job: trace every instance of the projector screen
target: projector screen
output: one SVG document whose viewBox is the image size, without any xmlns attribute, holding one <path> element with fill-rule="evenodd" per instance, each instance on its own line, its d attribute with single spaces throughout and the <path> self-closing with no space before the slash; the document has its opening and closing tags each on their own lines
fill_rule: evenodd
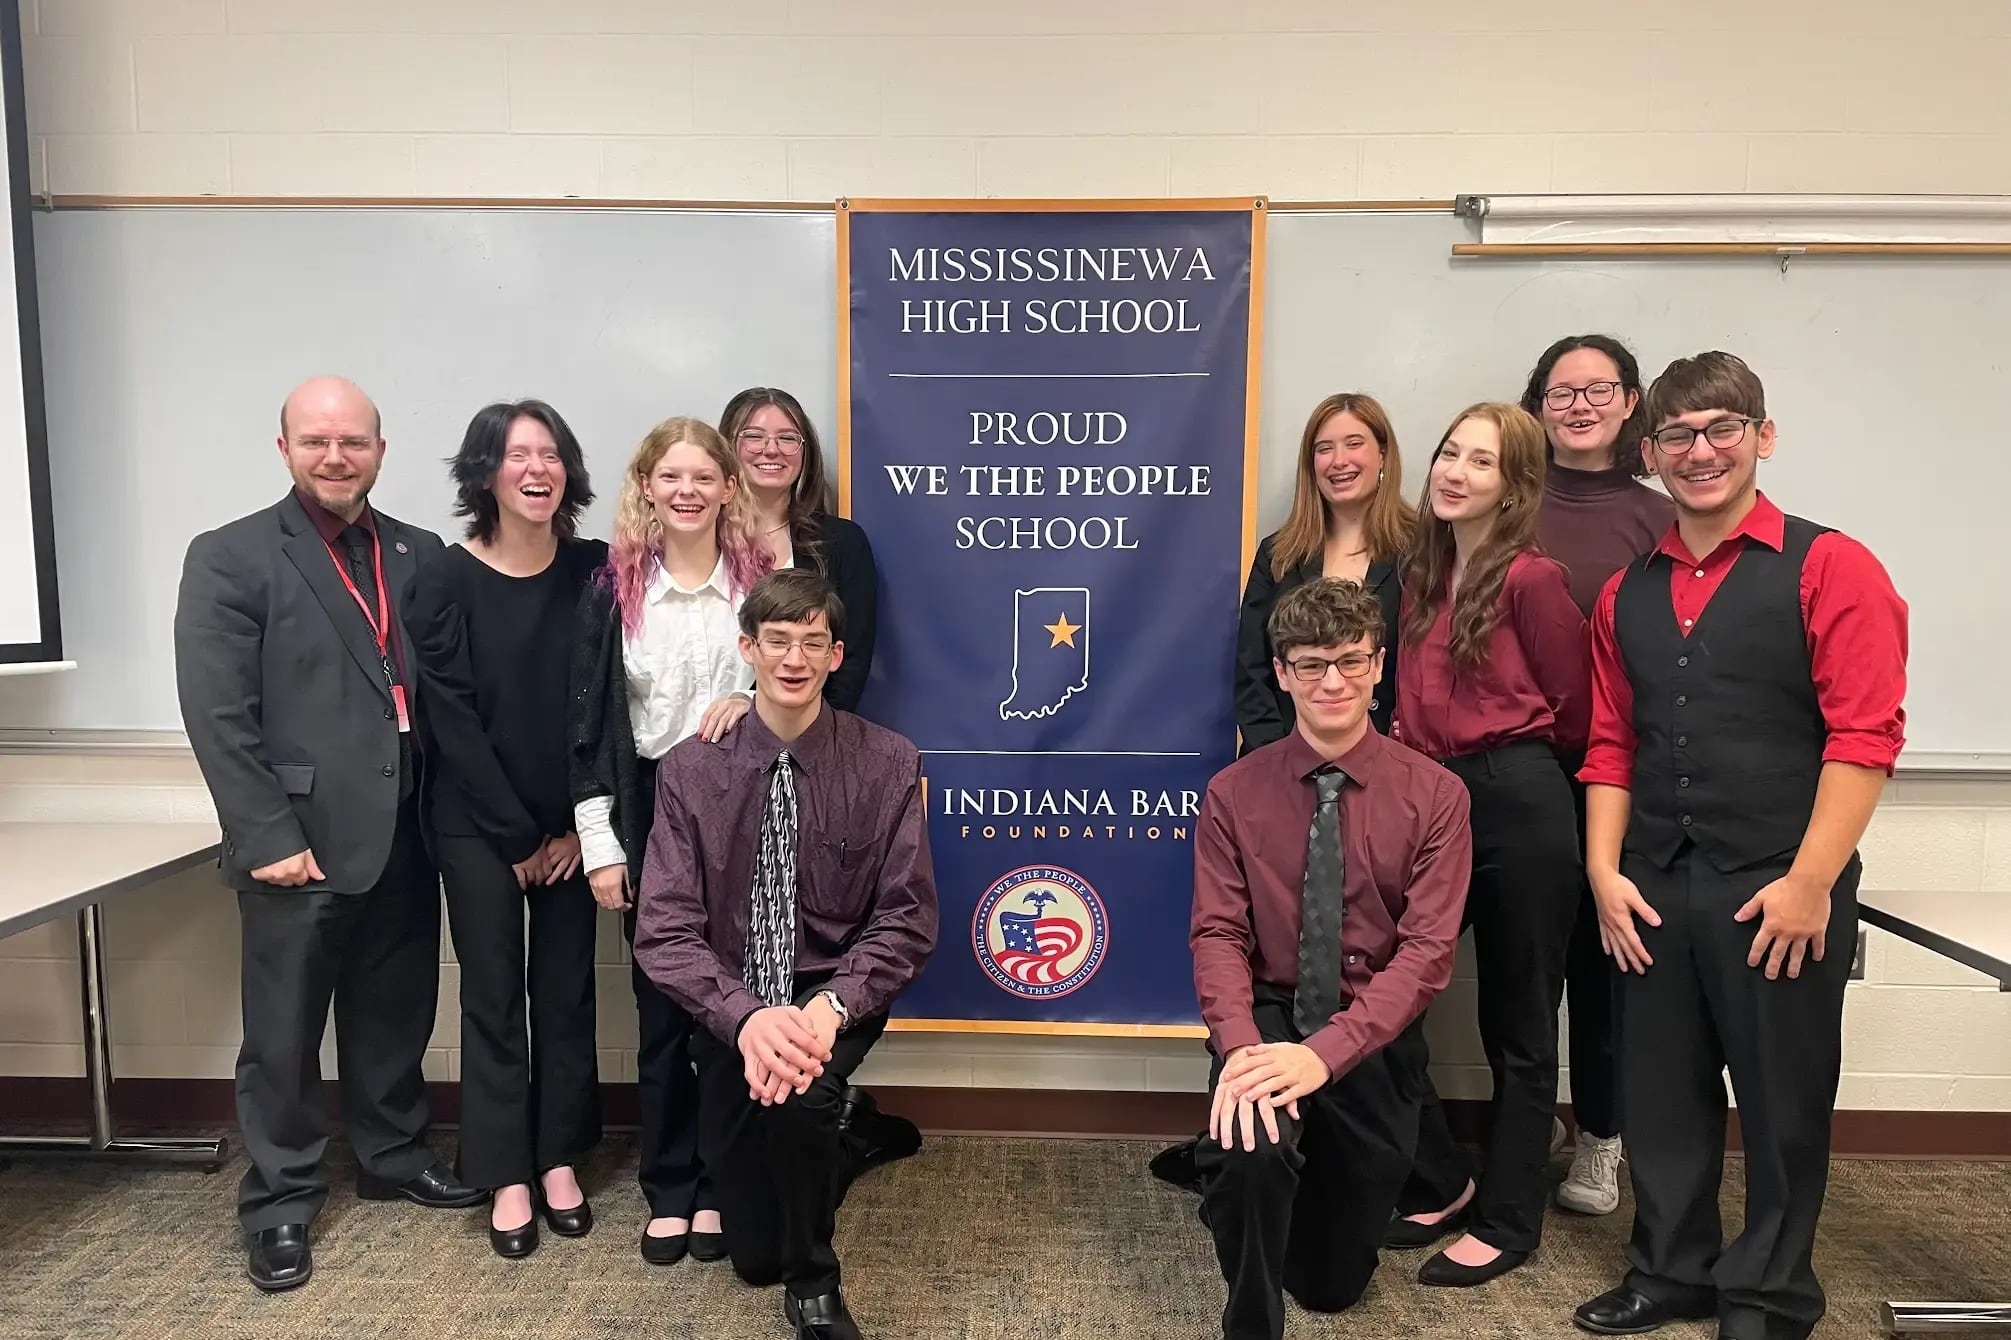
<svg viewBox="0 0 2011 1340">
<path fill-rule="evenodd" d="M 17 5 L 0 3 L 0 74 L 5 74 L 3 98 L 8 204 L 0 219 L 0 292 L 8 298 L 0 310 L 0 671 L 27 671 L 61 661 L 61 650 L 33 247 L 21 32 Z"/>
</svg>

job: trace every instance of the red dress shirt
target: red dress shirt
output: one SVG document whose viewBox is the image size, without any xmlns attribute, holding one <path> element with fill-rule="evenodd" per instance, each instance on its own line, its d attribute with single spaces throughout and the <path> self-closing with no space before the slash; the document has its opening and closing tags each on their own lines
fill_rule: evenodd
<svg viewBox="0 0 2011 1340">
<path fill-rule="evenodd" d="M 1471 869 L 1472 847 L 1467 790 L 1452 773 L 1372 730 L 1335 762 L 1350 776 L 1339 801 L 1344 866 L 1341 1010 L 1305 1041 L 1337 1078 L 1403 1032 L 1450 980 Z M 1297 730 L 1233 763 L 1211 779 L 1196 825 L 1194 893 L 1190 937 L 1200 1009 L 1218 1054 L 1262 1041 L 1252 1010 L 1255 982 L 1295 989 L 1306 854 L 1318 790 L 1310 776 L 1327 762 Z"/>
<path fill-rule="evenodd" d="M 1891 771 L 1903 746 L 1907 609 L 1878 560 L 1860 542 L 1832 530 L 1813 539 L 1800 574 L 1800 605 L 1817 699 L 1829 732 L 1822 759 Z M 1633 695 L 1615 633 L 1615 600 L 1625 569 L 1606 581 L 1592 618 L 1593 704 L 1591 738 L 1580 781 L 1624 788 L 1631 787 L 1636 736 L 1632 723 Z M 1687 634 L 1746 546 L 1760 543 L 1780 552 L 1784 542 L 1784 515 L 1762 493 L 1740 525 L 1703 560 L 1690 555 L 1673 525 L 1655 550 L 1672 558 L 1671 593 L 1676 617 Z"/>
<path fill-rule="evenodd" d="M 1442 602 L 1428 634 L 1419 644 L 1406 643 L 1398 666 L 1396 736 L 1435 760 L 1476 754 L 1524 739 L 1549 740 L 1566 758 L 1576 758 L 1585 747 L 1590 715 L 1590 672 L 1585 619 L 1572 597 L 1565 569 L 1556 561 L 1532 549 L 1516 556 L 1506 573 L 1500 598 L 1504 608 L 1478 664 L 1456 664 L 1451 652 L 1451 602 Z M 1406 591 L 1403 617 L 1407 624 L 1412 603 Z"/>
</svg>

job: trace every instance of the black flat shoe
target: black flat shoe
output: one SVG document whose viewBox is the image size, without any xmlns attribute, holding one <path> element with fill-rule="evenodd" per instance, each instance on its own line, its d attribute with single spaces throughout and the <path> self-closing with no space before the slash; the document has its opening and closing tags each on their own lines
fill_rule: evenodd
<svg viewBox="0 0 2011 1340">
<path fill-rule="evenodd" d="M 1524 1264 L 1528 1258 L 1528 1252 L 1501 1251 L 1490 1263 L 1479 1266 L 1468 1266 L 1452 1261 L 1442 1250 L 1426 1261 L 1419 1271 L 1418 1279 L 1421 1284 L 1437 1287 L 1468 1288 L 1484 1284 Z"/>
<path fill-rule="evenodd" d="M 517 1259 L 528 1256 L 536 1249 L 539 1243 L 538 1219 L 535 1213 L 526 1223 L 518 1227 L 504 1230 L 491 1226 L 489 1230 L 490 1245 L 497 1255 L 509 1259 Z"/>
<path fill-rule="evenodd" d="M 429 1209 L 466 1209 L 486 1203 L 491 1198 L 488 1191 L 459 1184 L 442 1165 L 436 1165 L 408 1181 L 395 1184 L 364 1174 L 359 1174 L 357 1190 L 360 1199 L 378 1201 L 388 1201 L 401 1198 Z"/>
<path fill-rule="evenodd" d="M 670 1236 L 651 1236 L 645 1230 L 640 1239 L 640 1252 L 644 1260 L 652 1265 L 667 1266 L 674 1265 L 686 1256 L 690 1245 L 690 1234 L 681 1234 Z"/>
<path fill-rule="evenodd" d="M 545 1223 L 556 1234 L 566 1237 L 579 1237 L 587 1235 L 592 1228 L 593 1220 L 590 1202 L 584 1199 L 578 1206 L 566 1209 L 557 1209 L 541 1200 L 539 1207 Z"/>
<path fill-rule="evenodd" d="M 1651 1332 L 1673 1321 L 1706 1319 L 1716 1316 L 1715 1302 L 1698 1299 L 1685 1303 L 1663 1303 L 1624 1285 L 1594 1298 L 1574 1309 L 1573 1320 L 1580 1329 L 1603 1335 L 1633 1335 Z"/>
<path fill-rule="evenodd" d="M 1429 1224 L 1402 1217 L 1393 1218 L 1385 1232 L 1382 1245 L 1386 1248 L 1397 1250 L 1409 1250 L 1431 1246 L 1447 1235 L 1462 1232 L 1471 1218 L 1472 1199 L 1468 1204 L 1437 1221 Z"/>
<path fill-rule="evenodd" d="M 247 1274 L 256 1287 L 267 1292 L 278 1292 L 298 1287 L 312 1276 L 312 1263 L 307 1224 L 288 1224 L 246 1233 Z"/>
<path fill-rule="evenodd" d="M 727 1254 L 725 1235 L 721 1233 L 707 1233 L 694 1230 L 689 1234 L 690 1242 L 690 1254 L 694 1260 L 705 1262 L 714 1262 L 725 1258 Z"/>
<path fill-rule="evenodd" d="M 799 1300 L 784 1291 L 784 1316 L 795 1329 L 797 1340 L 863 1340 L 860 1331 L 851 1317 L 840 1292 L 835 1291 L 809 1299 Z"/>
</svg>

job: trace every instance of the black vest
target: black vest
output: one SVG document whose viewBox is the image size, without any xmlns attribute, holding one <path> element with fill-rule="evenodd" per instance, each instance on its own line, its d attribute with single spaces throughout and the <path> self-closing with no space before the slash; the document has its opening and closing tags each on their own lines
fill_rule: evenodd
<svg viewBox="0 0 2011 1340">
<path fill-rule="evenodd" d="M 1671 557 L 1657 551 L 1631 564 L 1616 591 L 1615 636 L 1633 693 L 1632 723 L 1637 736 L 1627 848 L 1667 869 L 1689 840 L 1718 870 L 1727 872 L 1790 856 L 1798 849 L 1813 809 L 1828 734 L 1814 687 L 1800 596 L 1801 573 L 1812 541 L 1828 528 L 1789 515 L 1781 552 L 1749 539 L 1686 638 L 1673 609 Z"/>
</svg>

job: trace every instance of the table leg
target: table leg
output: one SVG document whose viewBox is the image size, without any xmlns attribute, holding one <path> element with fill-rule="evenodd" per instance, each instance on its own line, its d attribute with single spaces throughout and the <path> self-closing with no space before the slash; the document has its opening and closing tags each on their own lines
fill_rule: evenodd
<svg viewBox="0 0 2011 1340">
<path fill-rule="evenodd" d="M 202 1161 L 207 1173 L 220 1169 L 226 1157 L 227 1143 L 224 1138 L 118 1137 L 111 1107 L 112 1072 L 101 907 L 93 902 L 78 912 L 79 960 L 86 1075 L 91 1105 L 91 1132 L 88 1136 L 0 1137 L 0 1152 L 23 1154 L 79 1153 L 118 1160 Z"/>
<path fill-rule="evenodd" d="M 1890 1302 L 1880 1305 L 1880 1320 L 1887 1335 L 2003 1333 L 2011 1332 L 2011 1305 L 1994 1303 L 1909 1302 Z"/>
</svg>

